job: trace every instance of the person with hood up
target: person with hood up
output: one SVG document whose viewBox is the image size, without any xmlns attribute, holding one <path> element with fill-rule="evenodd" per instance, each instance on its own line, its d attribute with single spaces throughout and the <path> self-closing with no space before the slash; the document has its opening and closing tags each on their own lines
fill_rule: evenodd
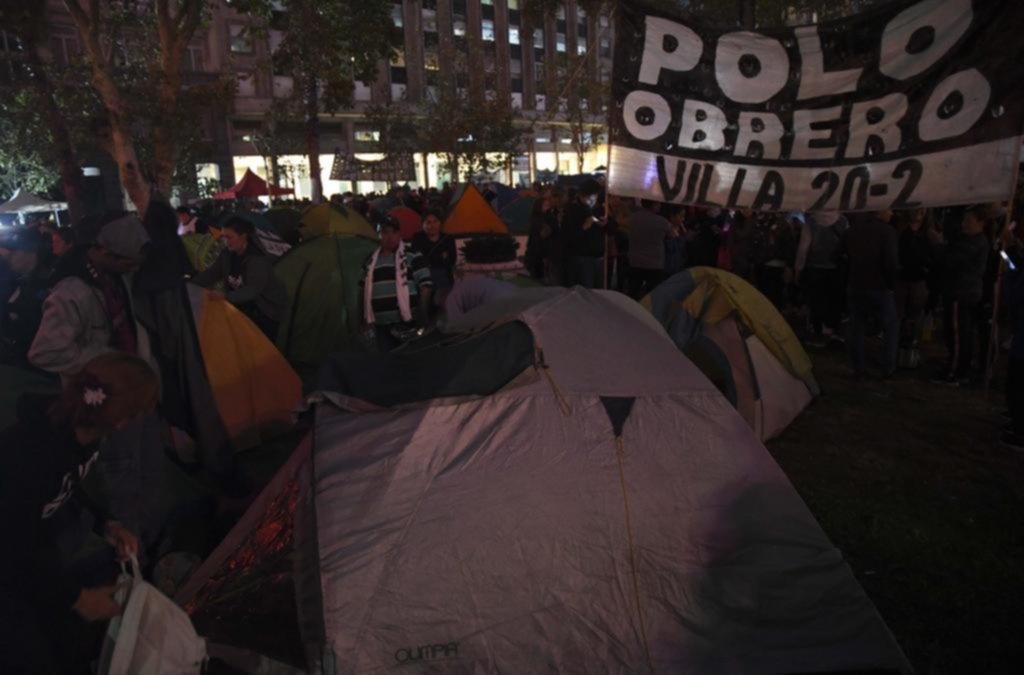
<svg viewBox="0 0 1024 675">
<path fill-rule="evenodd" d="M 599 199 L 600 185 L 594 180 L 590 179 L 582 184 L 576 199 L 567 206 L 563 214 L 562 229 L 564 251 L 567 261 L 566 277 L 569 285 L 579 285 L 585 288 L 599 288 L 605 285 L 602 272 L 605 250 L 605 233 L 606 223 L 595 216 L 595 208 Z"/>
</svg>

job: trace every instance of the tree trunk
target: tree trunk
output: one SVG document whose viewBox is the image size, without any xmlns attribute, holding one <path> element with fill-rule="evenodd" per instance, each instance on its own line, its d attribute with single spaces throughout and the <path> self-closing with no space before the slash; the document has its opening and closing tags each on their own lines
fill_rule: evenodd
<svg viewBox="0 0 1024 675">
<path fill-rule="evenodd" d="M 319 121 L 318 84 L 315 77 L 311 75 L 307 90 L 306 100 L 307 112 L 306 136 L 308 160 L 310 173 L 311 197 L 313 203 L 320 203 L 323 199 L 323 189 L 319 156 Z"/>
<path fill-rule="evenodd" d="M 52 85 L 46 74 L 44 62 L 48 60 L 44 52 L 45 48 L 39 45 L 29 45 L 26 50 L 27 58 L 31 67 L 32 81 L 36 91 L 41 114 L 52 136 L 55 156 L 60 172 L 62 189 L 67 202 L 70 219 L 73 224 L 85 214 L 82 191 L 83 185 L 83 174 L 70 138 L 69 132 L 55 100 Z"/>
<path fill-rule="evenodd" d="M 271 179 L 271 184 L 278 187 L 281 183 L 280 178 L 280 168 L 278 154 L 271 148 L 270 157 L 270 171 L 269 175 Z M 273 203 L 274 199 L 273 195 L 268 195 L 269 203 Z"/>
</svg>

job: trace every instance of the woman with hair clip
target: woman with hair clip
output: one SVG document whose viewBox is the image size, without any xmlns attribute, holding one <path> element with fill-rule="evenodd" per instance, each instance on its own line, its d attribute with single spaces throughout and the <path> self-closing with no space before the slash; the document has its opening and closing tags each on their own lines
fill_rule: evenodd
<svg viewBox="0 0 1024 675">
<path fill-rule="evenodd" d="M 191 280 L 198 285 L 208 288 L 219 282 L 224 282 L 225 291 L 210 291 L 213 299 L 226 299 L 247 315 L 264 333 L 271 342 L 275 342 L 280 321 L 284 319 L 288 305 L 287 290 L 281 281 L 274 275 L 272 259 L 261 250 L 255 240 L 255 227 L 250 221 L 234 216 L 225 223 L 222 233 L 226 248 L 212 265 Z"/>
<path fill-rule="evenodd" d="M 66 673 L 85 672 L 75 656 L 84 651 L 75 648 L 85 627 L 80 623 L 106 620 L 122 611 L 113 598 L 116 567 L 110 559 L 109 578 L 102 583 L 91 583 L 84 574 L 70 571 L 65 565 L 58 541 L 71 533 L 78 521 L 68 517 L 67 503 L 77 498 L 86 503 L 78 488 L 99 456 L 101 439 L 156 406 L 159 382 L 151 369 L 143 360 L 123 352 L 109 352 L 92 359 L 80 372 L 70 377 L 59 396 L 25 395 L 19 402 L 19 422 L 0 434 L 0 509 L 7 523 L 7 549 L 0 558 L 0 631 L 6 642 L 0 653 L 0 673 Z M 99 530 L 120 561 L 138 553 L 138 539 L 121 524 L 107 519 L 91 504 Z"/>
</svg>

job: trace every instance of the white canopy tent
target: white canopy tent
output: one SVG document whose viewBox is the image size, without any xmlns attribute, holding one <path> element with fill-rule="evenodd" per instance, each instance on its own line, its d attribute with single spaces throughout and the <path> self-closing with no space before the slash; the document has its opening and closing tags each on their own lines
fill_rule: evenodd
<svg viewBox="0 0 1024 675">
<path fill-rule="evenodd" d="M 0 214 L 53 213 L 58 225 L 60 224 L 59 211 L 66 210 L 68 206 L 66 202 L 48 201 L 33 194 L 19 189 L 15 193 L 10 200 L 0 206 Z"/>
</svg>

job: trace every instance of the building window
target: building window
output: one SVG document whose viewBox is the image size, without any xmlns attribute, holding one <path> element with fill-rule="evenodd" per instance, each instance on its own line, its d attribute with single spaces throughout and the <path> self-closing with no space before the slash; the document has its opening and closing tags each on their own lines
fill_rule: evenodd
<svg viewBox="0 0 1024 675">
<path fill-rule="evenodd" d="M 509 10 L 517 10 L 519 9 L 519 5 L 518 0 L 508 0 L 507 5 Z"/>
<path fill-rule="evenodd" d="M 77 40 L 72 36 L 56 35 L 51 37 L 51 49 L 54 57 L 57 62 L 63 65 L 68 65 L 74 58 L 78 51 Z M 190 67 L 190 62 L 186 54 L 186 68 Z"/>
<path fill-rule="evenodd" d="M 229 24 L 230 51 L 233 53 L 246 54 L 253 52 L 252 40 L 247 26 L 240 24 Z"/>
<path fill-rule="evenodd" d="M 407 72 L 405 67 L 391 67 L 391 79 L 392 83 L 401 84 L 407 84 Z"/>
<path fill-rule="evenodd" d="M 520 35 L 518 26 L 510 25 L 509 30 L 509 43 L 512 45 L 520 45 Z"/>
<path fill-rule="evenodd" d="M 587 52 L 587 46 L 585 42 L 577 42 L 577 51 L 578 55 L 585 55 Z"/>
<path fill-rule="evenodd" d="M 406 64 L 404 56 L 404 50 L 400 49 L 396 49 L 393 54 L 391 60 L 391 66 L 396 67 L 404 68 Z"/>
<path fill-rule="evenodd" d="M 467 0 L 452 0 L 452 10 L 453 14 L 465 16 L 467 12 Z"/>
<path fill-rule="evenodd" d="M 534 141 L 538 144 L 551 144 L 551 137 L 544 135 L 538 135 Z M 541 102 L 540 100 L 544 97 L 538 97 L 538 103 L 540 106 Z M 541 109 L 540 107 L 537 109 Z"/>
<path fill-rule="evenodd" d="M 493 6 L 494 3 L 493 0 L 481 0 L 481 5 L 488 5 Z"/>
<path fill-rule="evenodd" d="M 611 56 L 611 51 L 610 40 L 607 38 L 601 38 L 600 43 L 600 57 L 607 58 Z"/>
<path fill-rule="evenodd" d="M 294 88 L 294 81 L 292 77 L 288 76 L 274 75 L 273 78 L 273 95 L 277 98 L 286 98 L 292 95 Z"/>
<path fill-rule="evenodd" d="M 270 30 L 268 36 L 269 46 L 271 54 L 277 51 L 284 38 L 283 32 L 279 30 Z"/>
<path fill-rule="evenodd" d="M 510 54 L 512 58 L 516 58 L 518 59 L 522 57 L 522 49 L 520 45 L 510 45 Z"/>
<path fill-rule="evenodd" d="M 510 73 L 513 77 L 522 75 L 522 64 L 521 60 L 515 59 L 510 59 Z"/>
<path fill-rule="evenodd" d="M 187 69 L 193 72 L 203 72 L 205 69 L 205 61 L 202 47 L 196 46 L 189 46 L 186 55 L 186 65 Z"/>
<path fill-rule="evenodd" d="M 543 29 L 535 29 L 533 36 L 533 44 L 535 49 L 543 50 L 545 47 L 545 38 Z"/>
<path fill-rule="evenodd" d="M 482 34 L 481 36 L 484 41 L 495 41 L 494 20 L 482 19 L 481 26 Z"/>
<path fill-rule="evenodd" d="M 556 35 L 556 51 L 560 53 L 566 52 L 566 36 L 560 33 Z"/>
<path fill-rule="evenodd" d="M 511 78 L 511 92 L 518 93 L 522 94 L 523 90 L 523 80 L 520 78 Z"/>
<path fill-rule="evenodd" d="M 254 97 L 256 93 L 255 79 L 252 73 L 239 72 L 236 79 L 237 85 L 237 96 L 242 97 Z"/>
<path fill-rule="evenodd" d="M 375 130 L 364 130 L 356 130 L 354 134 L 356 142 L 373 143 L 380 142 L 380 132 Z"/>
<path fill-rule="evenodd" d="M 437 33 L 437 15 L 436 10 L 432 10 L 424 9 L 422 13 L 422 25 L 425 32 Z"/>
<path fill-rule="evenodd" d="M 424 68 L 428 71 L 439 71 L 439 55 L 437 51 L 431 50 L 424 51 Z"/>
<path fill-rule="evenodd" d="M 392 16 L 393 22 L 396 27 L 403 27 L 404 25 L 403 7 L 399 4 L 394 4 L 392 10 Z"/>
<path fill-rule="evenodd" d="M 405 98 L 406 90 L 406 85 L 404 84 L 393 83 L 391 86 L 391 100 L 396 102 L 401 101 Z"/>
<path fill-rule="evenodd" d="M 511 95 L 511 106 L 514 110 L 518 110 L 522 109 L 523 105 L 523 94 L 520 92 L 516 92 L 514 91 Z"/>
<path fill-rule="evenodd" d="M 358 80 L 354 82 L 354 99 L 357 101 L 370 101 L 372 98 L 372 92 L 370 88 L 366 83 Z"/>
<path fill-rule="evenodd" d="M 456 37 L 465 37 L 466 33 L 466 23 L 465 19 L 461 18 L 456 18 L 453 22 L 453 32 Z"/>
<path fill-rule="evenodd" d="M 607 16 L 603 15 L 599 17 L 599 25 L 603 28 L 607 28 L 609 25 L 609 19 Z"/>
<path fill-rule="evenodd" d="M 429 9 L 430 10 L 436 10 L 437 6 L 437 0 L 422 0 L 422 6 L 425 10 Z"/>
<path fill-rule="evenodd" d="M 562 20 L 566 20 L 566 12 L 564 4 L 559 4 L 556 15 L 557 19 Z"/>
</svg>

